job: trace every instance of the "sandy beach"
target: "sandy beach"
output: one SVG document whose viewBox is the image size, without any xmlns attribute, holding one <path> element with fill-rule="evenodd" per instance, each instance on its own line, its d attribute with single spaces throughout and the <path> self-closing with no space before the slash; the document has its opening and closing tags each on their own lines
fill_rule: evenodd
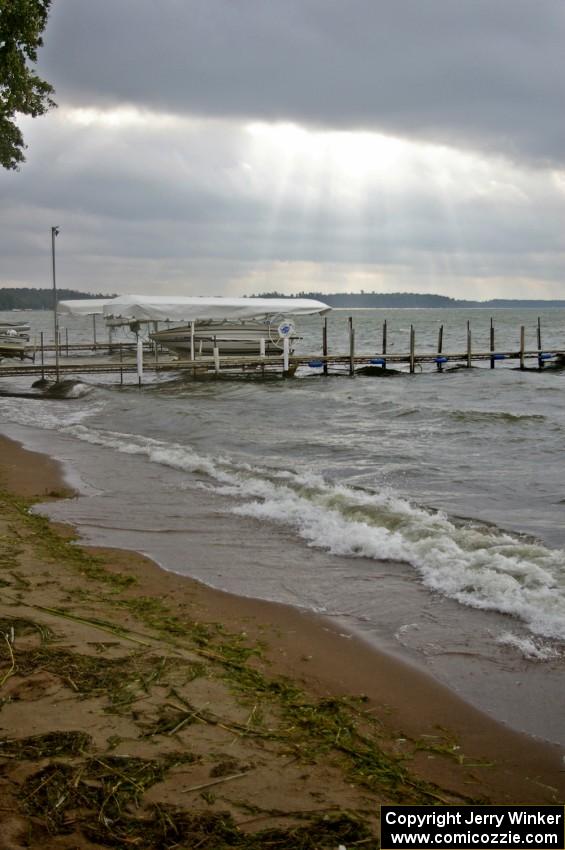
<svg viewBox="0 0 565 850">
<path fill-rule="evenodd" d="M 449 690 L 414 669 L 338 631 L 330 621 L 281 605 L 234 597 L 164 570 L 137 553 L 77 546 L 72 529 L 51 524 L 29 510 L 35 501 L 72 496 L 56 463 L 0 437 L 0 824 L 0 850 L 19 848 L 194 847 L 215 849 L 224 846 L 302 848 L 377 847 L 379 803 L 561 803 L 565 784 L 561 749 L 513 732 L 467 705 Z"/>
</svg>

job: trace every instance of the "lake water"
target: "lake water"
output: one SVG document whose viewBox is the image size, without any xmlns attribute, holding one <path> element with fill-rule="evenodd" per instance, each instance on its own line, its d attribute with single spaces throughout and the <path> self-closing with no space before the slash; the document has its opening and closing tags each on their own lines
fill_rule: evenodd
<svg viewBox="0 0 565 850">
<path fill-rule="evenodd" d="M 194 380 L 173 375 L 149 380 L 140 391 L 134 383 L 121 387 L 111 375 L 83 388 L 78 397 L 61 401 L 0 398 L 0 428 L 4 433 L 62 460 L 83 496 L 44 507 L 48 515 L 77 524 L 87 541 L 145 551 L 164 567 L 235 593 L 290 603 L 337 618 L 344 629 L 423 668 L 470 701 L 516 728 L 565 743 L 565 457 L 565 372 L 553 369 L 519 371 L 502 362 L 493 370 L 486 367 L 383 377 L 318 374 L 320 370 L 303 369 L 293 380 Z M 444 351 L 465 351 L 468 320 L 475 350 L 488 350 L 490 313 L 480 309 L 398 310 L 333 311 L 329 320 L 330 353 L 347 352 L 347 316 L 354 316 L 357 351 L 380 353 L 382 322 L 388 320 L 388 352 L 407 352 L 411 325 L 415 326 L 417 351 L 435 351 L 439 324 L 444 324 Z M 536 348 L 536 322 L 541 315 L 544 350 L 565 349 L 565 311 L 494 310 L 497 349 L 518 349 L 520 324 L 526 326 L 526 348 Z M 321 351 L 321 323 L 318 317 L 299 320 L 300 350 L 314 354 Z M 0 318 L 31 320 L 33 334 L 52 333 L 49 313 L 0 314 Z M 62 319 L 72 341 L 92 338 L 92 319 Z"/>
</svg>

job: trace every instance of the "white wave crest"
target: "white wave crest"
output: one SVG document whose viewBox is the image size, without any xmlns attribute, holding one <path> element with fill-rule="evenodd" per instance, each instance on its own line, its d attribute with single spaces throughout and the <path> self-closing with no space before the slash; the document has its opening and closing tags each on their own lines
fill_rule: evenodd
<svg viewBox="0 0 565 850">
<path fill-rule="evenodd" d="M 6 422 L 48 430 L 57 430 L 80 423 L 100 412 L 105 406 L 105 402 L 99 400 L 87 402 L 79 408 L 68 406 L 59 400 L 15 398 L 2 398 L 1 419 Z M 91 388 L 83 384 L 77 384 L 77 395 L 69 395 L 68 398 L 83 398 L 90 394 Z"/>
<path fill-rule="evenodd" d="M 563 657 L 563 652 L 556 646 L 525 636 L 520 636 L 510 632 L 504 632 L 497 638 L 497 643 L 515 648 L 528 660 L 543 662 L 559 659 Z"/>
<path fill-rule="evenodd" d="M 80 424 L 64 429 L 81 439 L 126 453 L 143 455 L 152 462 L 193 473 L 205 474 L 214 480 L 216 492 L 243 500 L 232 509 L 235 513 L 292 527 L 308 544 L 338 555 L 407 562 L 415 568 L 426 587 L 474 608 L 497 611 L 520 618 L 535 635 L 565 640 L 565 552 L 527 541 L 489 526 L 455 521 L 442 512 L 434 512 L 412 504 L 389 490 L 373 493 L 327 482 L 319 476 L 267 469 L 233 461 L 227 457 L 210 458 L 198 454 L 188 446 L 117 432 L 96 430 Z"/>
</svg>

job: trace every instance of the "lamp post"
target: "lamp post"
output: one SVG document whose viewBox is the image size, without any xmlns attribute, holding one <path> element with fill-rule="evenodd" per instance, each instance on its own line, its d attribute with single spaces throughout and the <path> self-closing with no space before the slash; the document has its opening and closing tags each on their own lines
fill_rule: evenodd
<svg viewBox="0 0 565 850">
<path fill-rule="evenodd" d="M 59 355 L 58 336 L 59 332 L 58 325 L 58 306 L 56 282 L 55 246 L 55 239 L 59 232 L 59 227 L 54 225 L 51 229 L 52 268 L 53 296 L 54 328 L 55 358 L 56 376 L 56 382 L 59 383 Z"/>
</svg>

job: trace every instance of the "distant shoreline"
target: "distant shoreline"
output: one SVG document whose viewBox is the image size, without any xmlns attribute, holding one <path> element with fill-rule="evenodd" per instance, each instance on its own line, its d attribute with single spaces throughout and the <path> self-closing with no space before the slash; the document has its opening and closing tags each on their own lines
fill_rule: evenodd
<svg viewBox="0 0 565 850">
<path fill-rule="evenodd" d="M 476 301 L 464 299 L 456 299 L 436 294 L 395 292 L 391 293 L 364 292 L 334 293 L 325 293 L 317 291 L 301 292 L 294 295 L 274 291 L 252 294 L 248 298 L 282 298 L 291 301 L 297 298 L 309 298 L 319 300 L 334 308 L 357 309 L 491 309 L 565 309 L 565 300 L 555 299 L 491 299 L 487 301 Z M 53 289 L 0 288 L 0 311 L 5 312 L 53 309 Z M 110 298 L 116 296 L 97 293 L 86 293 L 73 290 L 59 290 L 58 294 L 59 300 L 76 299 Z"/>
<path fill-rule="evenodd" d="M 553 299 L 491 299 L 487 301 L 476 301 L 464 299 L 456 299 L 441 295 L 420 293 L 378 293 L 374 292 L 350 293 L 325 293 L 317 291 L 305 291 L 292 296 L 277 292 L 263 292 L 249 297 L 276 298 L 310 298 L 320 300 L 335 308 L 354 308 L 363 309 L 372 308 L 395 309 L 399 308 L 414 309 L 435 309 L 439 308 L 450 309 L 457 308 L 506 309 L 527 308 L 536 309 L 565 308 L 565 300 Z"/>
</svg>

